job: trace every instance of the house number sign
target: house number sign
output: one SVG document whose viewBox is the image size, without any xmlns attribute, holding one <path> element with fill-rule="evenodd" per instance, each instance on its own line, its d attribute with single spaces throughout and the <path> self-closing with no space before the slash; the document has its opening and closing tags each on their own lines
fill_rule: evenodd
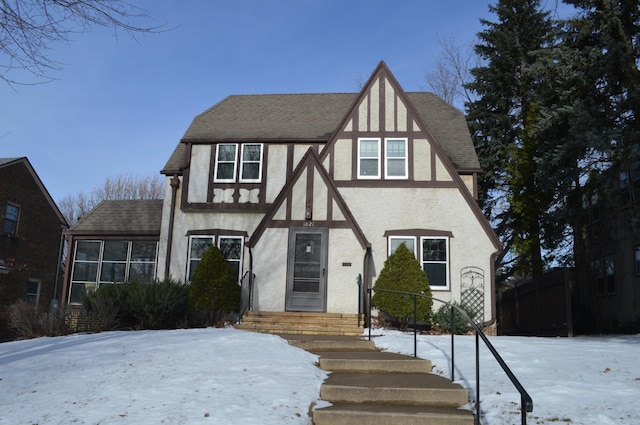
<svg viewBox="0 0 640 425">
<path fill-rule="evenodd" d="M 313 221 L 306 221 L 303 223 L 303 227 L 313 227 L 315 226 Z"/>
</svg>

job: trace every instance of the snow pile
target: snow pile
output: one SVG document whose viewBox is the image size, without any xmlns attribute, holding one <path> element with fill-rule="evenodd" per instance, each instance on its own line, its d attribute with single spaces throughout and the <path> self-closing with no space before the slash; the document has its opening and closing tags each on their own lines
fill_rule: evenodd
<svg viewBox="0 0 640 425">
<path fill-rule="evenodd" d="M 263 425 L 310 424 L 308 413 L 311 405 L 318 402 L 320 385 L 327 375 L 316 367 L 317 356 L 291 346 L 280 337 L 227 329 L 190 329 L 192 330 L 117 332 L 38 339 L 0 344 L 0 425 L 103 424 L 258 424 Z M 527 416 L 527 424 L 636 424 L 640 415 L 640 335 L 604 337 L 556 338 L 494 337 L 489 338 L 534 400 L 534 411 Z M 486 348 L 481 343 L 481 405 L 484 425 L 520 424 L 520 396 Z M 475 400 L 475 337 L 456 336 L 456 379 L 470 390 L 470 399 Z M 434 372 L 448 377 L 450 372 L 450 336 L 419 336 L 418 355 L 434 362 Z M 413 334 L 375 330 L 375 345 L 390 351 L 413 354 Z"/>
<path fill-rule="evenodd" d="M 209 329 L 167 331 L 110 332 L 23 341 L 0 344 L 0 424 L 169 424 L 308 424 L 309 405 L 318 398 L 320 386 L 327 374 L 315 366 L 317 356 L 290 346 L 280 337 L 225 329 Z"/>
</svg>

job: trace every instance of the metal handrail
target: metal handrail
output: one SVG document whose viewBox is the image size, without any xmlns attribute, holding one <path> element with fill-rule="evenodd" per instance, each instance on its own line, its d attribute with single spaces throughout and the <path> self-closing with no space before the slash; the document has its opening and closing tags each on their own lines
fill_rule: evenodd
<svg viewBox="0 0 640 425">
<path fill-rule="evenodd" d="M 368 288 L 368 339 L 371 340 L 371 315 L 372 307 L 371 300 L 373 291 L 395 293 L 400 295 L 413 297 L 413 306 L 414 310 L 413 319 L 414 347 L 414 357 L 417 357 L 417 297 L 428 298 L 442 303 L 451 307 L 451 381 L 455 381 L 454 335 L 455 337 L 454 320 L 454 311 L 456 311 L 475 329 L 476 378 L 476 410 L 475 421 L 476 425 L 480 425 L 480 378 L 479 347 L 479 339 L 480 337 L 520 394 L 521 398 L 521 415 L 522 425 L 526 425 L 526 412 L 533 412 L 533 400 L 494 347 L 480 328 L 468 315 L 463 309 L 449 302 L 430 296 L 423 294 L 392 290 Z"/>
</svg>

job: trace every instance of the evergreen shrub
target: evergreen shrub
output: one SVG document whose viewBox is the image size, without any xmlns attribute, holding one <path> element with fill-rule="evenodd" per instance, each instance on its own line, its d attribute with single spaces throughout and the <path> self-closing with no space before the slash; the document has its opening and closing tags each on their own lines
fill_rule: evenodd
<svg viewBox="0 0 640 425">
<path fill-rule="evenodd" d="M 372 298 L 372 305 L 399 323 L 401 329 L 405 328 L 414 314 L 414 302 L 412 296 L 378 291 L 380 289 L 417 293 L 429 297 L 431 296 L 431 291 L 426 274 L 412 252 L 402 243 L 391 256 L 387 258 L 374 286 L 374 294 Z M 429 321 L 433 302 L 432 298 L 417 297 L 417 315 L 416 320 L 420 322 Z"/>
<path fill-rule="evenodd" d="M 83 305 L 97 331 L 109 329 L 174 329 L 184 323 L 188 310 L 188 300 L 189 286 L 170 279 L 165 281 L 149 282 L 133 282 L 121 284 L 103 285 L 95 291 L 86 295 Z"/>
<path fill-rule="evenodd" d="M 203 315 L 207 325 L 212 325 L 219 321 L 223 316 L 238 313 L 240 309 L 241 299 L 241 289 L 237 281 L 237 277 L 233 268 L 226 260 L 221 252 L 217 247 L 212 245 L 200 261 L 193 275 L 189 292 L 189 308 L 191 312 Z"/>
<path fill-rule="evenodd" d="M 433 316 L 433 323 L 439 327 L 443 332 L 450 333 L 451 331 L 451 307 L 448 305 L 442 305 Z M 454 318 L 453 325 L 455 334 L 465 334 L 469 331 L 471 326 L 463 316 L 456 310 L 454 313 Z M 468 317 L 474 320 L 477 313 L 472 308 L 465 304 L 461 304 L 454 302 L 453 304 L 457 306 L 467 313 Z"/>
</svg>

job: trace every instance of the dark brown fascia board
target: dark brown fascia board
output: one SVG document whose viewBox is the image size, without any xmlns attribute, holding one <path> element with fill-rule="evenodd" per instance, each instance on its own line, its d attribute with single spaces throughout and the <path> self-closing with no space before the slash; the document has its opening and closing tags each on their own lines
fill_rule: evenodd
<svg viewBox="0 0 640 425">
<path fill-rule="evenodd" d="M 180 143 L 201 144 L 211 144 L 232 142 L 239 143 L 259 143 L 276 144 L 319 143 L 327 143 L 330 138 L 297 138 L 293 139 L 275 138 L 221 138 L 199 139 L 181 139 Z"/>
<path fill-rule="evenodd" d="M 68 236 L 72 236 L 75 238 L 81 238 L 85 239 L 89 238 L 114 237 L 126 237 L 130 239 L 143 238 L 160 238 L 160 232 L 138 232 L 116 231 L 65 231 L 64 235 Z"/>
</svg>

